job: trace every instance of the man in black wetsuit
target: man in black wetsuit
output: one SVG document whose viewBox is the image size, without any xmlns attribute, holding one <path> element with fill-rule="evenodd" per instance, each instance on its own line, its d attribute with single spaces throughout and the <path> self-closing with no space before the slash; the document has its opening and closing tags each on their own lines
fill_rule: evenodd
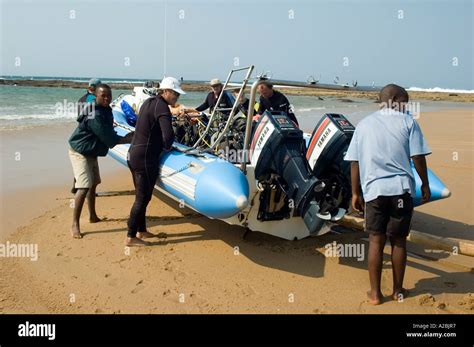
<svg viewBox="0 0 474 347">
<path fill-rule="evenodd" d="M 244 116 L 247 116 L 249 108 L 250 101 L 246 96 L 244 91 L 241 96 L 239 100 L 238 99 L 239 102 L 237 110 L 241 112 Z M 235 99 L 237 99 L 239 90 L 237 89 L 233 91 L 233 95 Z M 254 104 L 254 114 L 256 114 L 258 109 L 258 104 Z"/>
<path fill-rule="evenodd" d="M 211 113 L 216 106 L 217 101 L 221 92 L 225 93 L 222 97 L 218 106 L 220 108 L 233 108 L 233 103 L 229 95 L 226 91 L 222 91 L 223 87 L 223 86 L 219 79 L 212 79 L 210 83 L 212 90 L 206 97 L 205 101 L 199 106 L 195 110 L 199 112 L 202 112 L 209 109 Z M 222 111 L 223 114 L 228 115 L 230 114 L 230 110 L 226 111 Z"/>
<path fill-rule="evenodd" d="M 135 134 L 128 153 L 128 164 L 131 171 L 135 188 L 135 201 L 131 209 L 128 225 L 127 237 L 125 242 L 125 246 L 144 246 L 148 244 L 144 239 L 157 236 L 146 230 L 146 208 L 151 199 L 155 183 L 159 173 L 159 159 L 162 152 L 170 150 L 174 140 L 174 134 L 172 126 L 172 116 L 168 105 L 175 105 L 180 95 L 185 93 L 181 88 L 178 79 L 171 77 L 167 77 L 162 80 L 159 89 L 163 91 L 157 96 L 151 97 L 145 101 L 141 107 L 135 129 Z"/>
<path fill-rule="evenodd" d="M 294 114 L 291 109 L 290 104 L 288 100 L 285 95 L 280 92 L 273 90 L 273 85 L 268 82 L 263 82 L 258 86 L 258 90 L 260 94 L 260 101 L 259 105 L 258 114 L 253 120 L 258 120 L 259 116 L 263 114 L 266 110 L 273 111 L 281 111 L 287 113 L 288 117 L 298 126 L 299 126 L 298 122 Z"/>
</svg>

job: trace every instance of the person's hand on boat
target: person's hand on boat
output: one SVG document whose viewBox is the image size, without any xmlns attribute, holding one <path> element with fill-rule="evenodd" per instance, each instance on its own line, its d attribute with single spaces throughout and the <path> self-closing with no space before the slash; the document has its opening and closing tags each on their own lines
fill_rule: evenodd
<svg viewBox="0 0 474 347">
<path fill-rule="evenodd" d="M 127 144 L 131 143 L 131 142 L 133 138 L 134 132 L 130 132 L 120 139 L 119 144 Z"/>
<path fill-rule="evenodd" d="M 198 117 L 200 114 L 201 113 L 192 108 L 185 108 L 182 110 L 182 114 L 191 117 Z"/>
</svg>

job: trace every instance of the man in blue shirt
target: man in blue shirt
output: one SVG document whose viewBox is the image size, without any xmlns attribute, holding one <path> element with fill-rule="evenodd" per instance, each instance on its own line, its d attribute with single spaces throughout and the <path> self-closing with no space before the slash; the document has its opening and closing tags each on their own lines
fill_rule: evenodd
<svg viewBox="0 0 474 347">
<path fill-rule="evenodd" d="M 381 109 L 363 119 L 357 126 L 344 160 L 351 161 L 352 206 L 354 210 L 365 211 L 365 228 L 369 235 L 369 244 L 368 265 L 371 290 L 367 293 L 370 303 L 376 305 L 381 303 L 383 297 L 380 288 L 384 246 L 388 235 L 392 247 L 393 299 L 398 300 L 408 295 L 407 290 L 403 288 L 403 281 L 406 265 L 406 239 L 409 234 L 413 209 L 412 197 L 415 193 L 415 182 L 410 163 L 410 158 L 412 159 L 416 170 L 422 181 L 422 203 L 429 201 L 431 195 L 429 186 L 425 156 L 432 153 L 425 141 L 419 126 L 412 116 L 404 111 L 409 98 L 405 89 L 395 84 L 389 84 L 380 91 Z"/>
</svg>

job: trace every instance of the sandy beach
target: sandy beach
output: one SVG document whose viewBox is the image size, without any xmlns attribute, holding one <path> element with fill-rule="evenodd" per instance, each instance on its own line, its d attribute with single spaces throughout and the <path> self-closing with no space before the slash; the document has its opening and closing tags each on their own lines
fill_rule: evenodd
<svg viewBox="0 0 474 347">
<path fill-rule="evenodd" d="M 133 200 L 133 187 L 129 171 L 109 158 L 100 159 L 103 183 L 98 188 L 97 211 L 104 221 L 96 224 L 88 224 L 86 206 L 81 223 L 84 239 L 73 240 L 69 233 L 72 215 L 70 190 L 72 173 L 67 156 L 67 140 L 73 125 L 35 131 L 37 135 L 49 139 L 34 147 L 34 133 L 9 131 L 2 134 L 2 155 L 11 158 L 1 165 L 15 165 L 12 153 L 19 145 L 23 154 L 32 158 L 16 171 L 2 169 L 1 219 L 2 223 L 1 242 L 38 244 L 38 259 L 10 257 L 0 258 L 0 312 L 7 313 L 360 313 L 474 313 L 474 258 L 466 257 L 469 265 L 457 266 L 409 253 L 405 283 L 411 295 L 402 302 L 388 301 L 379 306 L 368 305 L 366 298 L 368 284 L 366 235 L 360 232 L 332 233 L 295 242 L 282 240 L 260 233 L 250 233 L 243 239 L 244 230 L 217 220 L 211 220 L 187 209 L 180 209 L 176 203 L 161 195 L 154 196 L 148 209 L 148 229 L 159 236 L 149 248 L 127 248 L 123 246 L 126 230 L 126 223 Z M 419 122 L 434 153 L 428 159 L 428 164 L 452 192 L 451 198 L 416 208 L 412 229 L 431 234 L 474 243 L 474 219 L 473 215 L 474 183 L 473 111 L 465 108 L 447 111 L 422 113 Z M 325 257 L 325 245 L 335 242 L 360 244 L 364 251 L 364 259 Z M 387 297 L 391 291 L 390 249 L 386 247 L 381 290 Z M 41 152 L 48 148 L 46 158 L 38 158 L 35 151 Z M 410 244 L 411 250 L 421 246 Z M 31 186 L 22 183 L 30 180 Z"/>
</svg>

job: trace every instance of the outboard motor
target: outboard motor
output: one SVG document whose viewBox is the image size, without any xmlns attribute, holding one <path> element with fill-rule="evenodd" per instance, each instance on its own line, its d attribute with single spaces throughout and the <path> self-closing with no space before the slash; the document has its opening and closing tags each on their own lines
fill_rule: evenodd
<svg viewBox="0 0 474 347">
<path fill-rule="evenodd" d="M 255 177 L 258 182 L 258 187 L 261 191 L 258 219 L 263 221 L 274 220 L 279 220 L 293 216 L 301 216 L 310 233 L 315 234 L 320 230 L 327 219 L 336 220 L 344 216 L 345 210 L 340 209 L 335 205 L 330 207 L 330 202 L 334 201 L 333 197 L 327 196 L 328 190 L 324 181 L 319 179 L 312 173 L 305 156 L 306 148 L 303 133 L 284 112 L 274 112 L 266 111 L 260 118 L 255 130 L 250 150 L 251 163 L 255 168 Z M 320 206 L 324 206 L 324 210 L 321 210 Z"/>
<path fill-rule="evenodd" d="M 335 205 L 347 210 L 350 204 L 351 192 L 350 162 L 343 160 L 346 153 L 355 129 L 353 125 L 341 114 L 325 114 L 318 123 L 315 128 L 309 141 L 306 157 L 313 174 L 320 179 L 326 182 L 326 189 L 330 190 L 329 194 L 334 200 L 330 205 Z M 324 205 L 321 209 L 324 210 Z"/>
</svg>

